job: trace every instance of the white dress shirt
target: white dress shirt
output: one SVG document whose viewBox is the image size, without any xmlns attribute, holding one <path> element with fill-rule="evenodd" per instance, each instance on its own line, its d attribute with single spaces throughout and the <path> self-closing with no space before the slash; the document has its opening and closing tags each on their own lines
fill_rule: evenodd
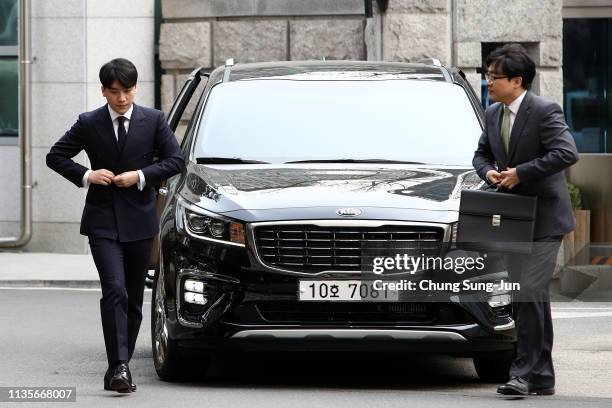
<svg viewBox="0 0 612 408">
<path fill-rule="evenodd" d="M 118 141 L 118 132 L 119 124 L 118 117 L 122 116 L 125 117 L 124 124 L 125 130 L 127 134 L 131 117 L 133 110 L 133 104 L 126 113 L 122 115 L 116 112 L 108 105 L 107 105 L 112 122 L 115 136 Z M 144 175 L 141 170 L 136 170 L 139 176 L 139 180 L 137 184 L 138 189 L 142 191 L 145 186 L 145 180 Z M 88 178 L 92 171 L 93 170 L 87 170 L 83 177 L 82 182 L 83 187 L 87 188 L 89 186 L 89 182 Z"/>
<path fill-rule="evenodd" d="M 508 107 L 510 110 L 510 125 L 509 134 L 511 135 L 512 130 L 515 119 L 518 112 L 521 104 L 525 96 L 527 91 L 524 91 L 524 92 L 508 105 Z"/>
</svg>

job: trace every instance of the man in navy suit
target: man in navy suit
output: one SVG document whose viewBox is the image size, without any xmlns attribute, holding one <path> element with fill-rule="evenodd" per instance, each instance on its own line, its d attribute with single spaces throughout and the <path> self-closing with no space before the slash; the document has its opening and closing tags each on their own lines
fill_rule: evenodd
<svg viewBox="0 0 612 408">
<path fill-rule="evenodd" d="M 92 255 L 100 277 L 102 296 L 100 303 L 104 339 L 109 367 L 104 377 L 104 389 L 128 393 L 136 390 L 128 365 L 133 354 L 141 322 L 144 285 L 153 238 L 158 232 L 155 185 L 180 172 L 184 165 L 183 155 L 161 111 L 139 106 L 133 103 L 137 88 L 137 70 L 129 60 L 119 58 L 102 65 L 99 74 L 102 92 L 108 103 L 93 111 L 81 114 L 75 124 L 52 147 L 46 158 L 47 165 L 78 187 L 89 187 L 81 222 L 80 232 L 88 237 Z M 86 152 L 91 163 L 91 170 L 75 162 L 71 159 L 82 150 Z"/>
<path fill-rule="evenodd" d="M 518 337 L 515 357 L 510 369 L 510 381 L 498 387 L 498 393 L 514 395 L 536 394 L 541 395 L 554 394 L 555 376 L 552 358 L 553 332 L 550 304 L 549 287 L 563 235 L 573 230 L 575 223 L 564 170 L 578 161 L 579 157 L 573 138 L 565 122 L 563 113 L 559 105 L 534 94 L 529 89 L 535 75 L 535 64 L 523 47 L 517 44 L 509 44 L 495 50 L 487 58 L 487 83 L 492 100 L 497 102 L 486 109 L 485 126 L 473 159 L 473 166 L 481 178 L 507 191 L 520 195 L 538 196 L 533 251 L 529 256 L 508 258 L 508 271 L 511 279 L 522 287 L 513 300 Z"/>
</svg>

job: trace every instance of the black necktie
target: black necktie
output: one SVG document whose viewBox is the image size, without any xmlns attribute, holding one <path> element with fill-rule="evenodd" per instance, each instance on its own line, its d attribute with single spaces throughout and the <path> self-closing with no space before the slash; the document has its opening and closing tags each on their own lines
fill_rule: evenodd
<svg viewBox="0 0 612 408">
<path fill-rule="evenodd" d="M 120 116 L 117 118 L 118 122 L 118 146 L 120 151 L 122 151 L 125 145 L 126 139 L 127 137 L 124 123 L 126 118 L 124 116 Z"/>
</svg>

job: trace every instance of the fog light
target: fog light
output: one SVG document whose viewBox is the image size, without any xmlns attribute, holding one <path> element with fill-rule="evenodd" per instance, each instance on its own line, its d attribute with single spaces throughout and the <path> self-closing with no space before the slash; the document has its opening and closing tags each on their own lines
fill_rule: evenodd
<svg viewBox="0 0 612 408">
<path fill-rule="evenodd" d="M 512 302 L 512 295 L 510 291 L 502 285 L 504 283 L 501 281 L 495 281 L 492 293 L 488 297 L 488 304 L 493 308 L 498 308 L 510 305 Z"/>
<path fill-rule="evenodd" d="M 451 224 L 451 236 L 450 240 L 451 244 L 457 244 L 458 230 L 458 222 L 454 222 L 456 223 Z"/>
<path fill-rule="evenodd" d="M 185 291 L 201 293 L 204 293 L 204 283 L 200 281 L 192 280 L 185 280 L 184 287 Z"/>
<path fill-rule="evenodd" d="M 199 293 L 186 292 L 184 295 L 185 302 L 195 304 L 201 305 L 205 305 L 207 303 L 207 299 L 203 294 Z"/>
<path fill-rule="evenodd" d="M 496 308 L 506 306 L 511 304 L 512 300 L 512 298 L 510 294 L 495 294 L 490 296 L 488 300 L 488 304 L 493 308 Z"/>
</svg>

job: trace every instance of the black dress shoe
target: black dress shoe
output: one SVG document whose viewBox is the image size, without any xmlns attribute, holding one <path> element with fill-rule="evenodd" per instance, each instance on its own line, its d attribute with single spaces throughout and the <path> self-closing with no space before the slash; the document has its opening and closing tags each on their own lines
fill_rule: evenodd
<svg viewBox="0 0 612 408">
<path fill-rule="evenodd" d="M 507 383 L 499 386 L 497 390 L 498 393 L 506 395 L 554 395 L 555 391 L 554 387 L 548 387 L 528 382 L 528 381 L 520 377 L 512 377 Z"/>
<path fill-rule="evenodd" d="M 529 385 L 528 381 L 520 377 L 511 377 L 507 383 L 500 385 L 497 389 L 497 393 L 505 395 L 529 395 Z"/>
<path fill-rule="evenodd" d="M 127 363 L 121 363 L 114 368 L 112 377 L 110 379 L 109 384 L 109 388 L 120 393 L 128 393 L 132 392 L 132 384 L 131 377 Z"/>
<path fill-rule="evenodd" d="M 135 392 L 137 388 L 136 384 L 133 383 L 131 372 L 128 365 L 127 369 L 129 381 L 130 383 L 131 392 Z"/>
<path fill-rule="evenodd" d="M 110 381 L 113 375 L 114 369 L 114 368 L 109 367 L 106 372 L 104 378 L 104 390 L 108 390 L 111 391 L 114 389 L 111 389 L 110 385 Z M 130 373 L 131 392 L 135 392 L 137 389 L 137 385 L 132 382 L 131 377 L 131 371 Z M 129 366 L 128 369 L 129 371 Z"/>
</svg>

